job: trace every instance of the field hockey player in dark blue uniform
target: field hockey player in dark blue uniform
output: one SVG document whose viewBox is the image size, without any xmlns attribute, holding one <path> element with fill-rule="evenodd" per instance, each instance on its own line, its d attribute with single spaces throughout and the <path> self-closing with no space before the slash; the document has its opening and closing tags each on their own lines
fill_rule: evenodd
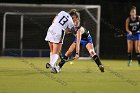
<svg viewBox="0 0 140 93">
<path fill-rule="evenodd" d="M 138 63 L 140 66 L 140 17 L 136 15 L 136 8 L 137 7 L 133 6 L 130 11 L 130 18 L 129 16 L 126 20 L 126 26 L 127 36 L 127 40 L 128 52 L 127 50 L 128 54 L 128 66 L 130 66 L 132 62 L 132 57 L 133 47 L 135 47 L 135 51 L 137 56 Z"/>
<path fill-rule="evenodd" d="M 75 49 L 76 48 L 76 54 L 78 58 L 79 56 L 79 52 L 80 48 L 77 48 L 75 47 L 78 46 L 82 45 L 86 47 L 90 55 L 95 62 L 99 68 L 101 72 L 104 72 L 104 67 L 101 62 L 99 57 L 96 55 L 93 44 L 92 39 L 92 38 L 89 33 L 89 31 L 87 31 L 84 27 L 80 26 L 80 17 L 74 16 L 72 16 L 74 23 L 74 29 L 76 29 L 74 33 L 75 37 L 74 41 L 71 45 L 68 50 L 62 58 L 61 63 L 60 61 L 59 65 L 61 69 L 62 67 L 66 62 L 65 62 Z"/>
</svg>

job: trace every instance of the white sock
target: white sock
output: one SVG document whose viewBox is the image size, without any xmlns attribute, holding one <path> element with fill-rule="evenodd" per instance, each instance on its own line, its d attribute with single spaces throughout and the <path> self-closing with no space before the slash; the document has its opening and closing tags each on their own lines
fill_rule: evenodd
<svg viewBox="0 0 140 93">
<path fill-rule="evenodd" d="M 50 62 L 50 64 L 53 68 L 55 64 L 59 57 L 59 55 L 57 54 L 52 54 Z"/>
</svg>

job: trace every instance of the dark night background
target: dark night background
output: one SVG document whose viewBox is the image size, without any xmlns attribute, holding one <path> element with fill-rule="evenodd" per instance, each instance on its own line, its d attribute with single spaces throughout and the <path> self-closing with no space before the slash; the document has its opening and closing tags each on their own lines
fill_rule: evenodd
<svg viewBox="0 0 140 93">
<path fill-rule="evenodd" d="M 37 4 L 71 4 L 96 5 L 101 5 L 101 26 L 100 49 L 100 57 L 103 58 L 123 59 L 127 59 L 127 52 L 126 37 L 119 37 L 119 38 L 114 35 L 117 33 L 126 33 L 125 30 L 125 20 L 128 15 L 129 17 L 129 11 L 131 7 L 131 6 L 135 5 L 137 8 L 137 13 L 139 16 L 140 12 L 140 0 L 104 0 L 0 0 L 0 3 L 20 3 Z M 0 29 L 0 36 L 2 36 L 2 29 Z M 0 21 L 0 24 L 2 24 L 2 21 Z M 1 44 L 1 39 L 0 42 Z M 1 49 L 1 45 L 0 47 Z"/>
</svg>

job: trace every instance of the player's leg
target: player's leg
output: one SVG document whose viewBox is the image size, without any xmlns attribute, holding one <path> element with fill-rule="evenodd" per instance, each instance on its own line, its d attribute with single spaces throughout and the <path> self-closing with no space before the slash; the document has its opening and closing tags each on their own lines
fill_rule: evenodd
<svg viewBox="0 0 140 93">
<path fill-rule="evenodd" d="M 57 28 L 56 26 L 57 31 L 55 30 L 50 30 L 52 31 L 48 30 L 48 31 L 46 39 L 48 41 L 53 43 L 49 43 L 50 48 L 51 52 L 51 56 L 50 63 L 47 63 L 46 66 L 47 68 L 47 64 L 51 69 L 51 71 L 54 73 L 56 73 L 60 70 L 56 69 L 56 65 L 55 64 L 59 57 L 59 53 L 61 49 L 63 41 L 64 36 L 65 34 L 63 30 L 57 29 Z M 51 34 L 54 33 L 56 34 Z"/>
<path fill-rule="evenodd" d="M 50 52 L 50 61 L 52 57 L 53 46 L 53 43 L 51 42 L 49 42 Z"/>
<path fill-rule="evenodd" d="M 51 56 L 53 48 L 53 43 L 49 41 L 54 41 L 53 36 L 51 33 L 51 30 L 49 28 L 46 36 L 45 39 L 46 42 L 47 40 L 50 48 L 50 58 L 51 60 Z"/>
<path fill-rule="evenodd" d="M 104 72 L 104 68 L 101 62 L 99 57 L 98 56 L 95 52 L 94 47 L 92 43 L 88 43 L 87 42 L 86 47 L 90 54 L 92 58 L 95 62 L 101 71 L 102 72 Z"/>
<path fill-rule="evenodd" d="M 53 43 L 52 42 L 48 42 L 50 49 L 50 62 L 52 58 L 53 45 Z M 51 66 L 48 62 L 46 65 L 46 68 L 49 68 Z"/>
<path fill-rule="evenodd" d="M 128 52 L 127 50 L 128 54 L 128 65 L 129 67 L 132 63 L 132 58 L 133 46 L 133 40 L 127 40 Z"/>
<path fill-rule="evenodd" d="M 135 43 L 135 49 L 137 57 L 138 63 L 140 66 L 140 40 L 136 40 Z"/>
<path fill-rule="evenodd" d="M 55 64 L 59 57 L 59 51 L 61 50 L 62 44 L 60 43 L 53 43 L 53 47 L 52 56 L 50 57 L 52 57 L 50 61 L 50 64 L 53 68 Z"/>
<path fill-rule="evenodd" d="M 65 60 L 69 59 L 68 58 L 72 53 L 75 48 L 76 43 L 74 42 L 73 42 L 66 53 L 65 54 L 62 58 L 61 62 L 59 62 L 60 69 L 61 68 L 62 68 L 65 63 Z"/>
<path fill-rule="evenodd" d="M 74 50 L 76 45 L 76 44 L 77 43 L 73 42 L 66 53 L 65 52 L 65 56 L 66 58 L 70 56 Z"/>
<path fill-rule="evenodd" d="M 62 43 L 53 43 L 53 47 L 52 56 L 50 57 L 52 57 L 49 64 L 51 65 L 51 71 L 52 73 L 56 73 L 60 72 L 60 70 L 58 66 L 57 67 L 55 63 L 57 62 L 57 61 L 59 57 L 59 53 L 61 49 L 62 45 Z"/>
<path fill-rule="evenodd" d="M 50 68 L 48 67 L 52 68 L 55 68 L 55 64 L 59 57 L 59 54 L 58 56 L 60 49 L 61 51 L 62 44 L 60 43 L 52 43 L 52 41 L 49 45 L 51 46 L 50 49 L 52 48 L 51 56 L 50 61 L 51 62 L 46 64 L 46 68 Z"/>
<path fill-rule="evenodd" d="M 50 62 L 52 60 L 52 56 L 53 46 L 54 39 L 52 34 L 51 33 L 52 30 L 48 29 L 47 35 L 46 36 L 45 41 L 48 41 L 49 46 L 50 50 Z M 50 68 L 51 66 L 48 62 L 46 65 L 46 68 Z"/>
</svg>

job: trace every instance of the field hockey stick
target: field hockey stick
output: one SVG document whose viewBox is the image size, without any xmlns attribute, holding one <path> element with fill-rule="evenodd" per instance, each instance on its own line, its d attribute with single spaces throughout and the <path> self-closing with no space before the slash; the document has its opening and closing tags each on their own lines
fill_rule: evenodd
<svg viewBox="0 0 140 93">
<path fill-rule="evenodd" d="M 127 34 L 123 32 L 117 32 L 115 33 L 114 34 L 115 39 L 116 38 L 120 38 L 128 36 L 127 35 Z"/>
<path fill-rule="evenodd" d="M 75 58 L 70 58 L 72 59 L 65 60 L 65 62 L 69 62 L 75 60 Z"/>
<path fill-rule="evenodd" d="M 68 62 L 74 60 L 76 59 L 74 57 L 67 60 L 66 60 L 62 58 L 62 54 L 60 53 L 59 52 L 59 56 L 61 60 L 65 60 L 65 62 Z"/>
</svg>

